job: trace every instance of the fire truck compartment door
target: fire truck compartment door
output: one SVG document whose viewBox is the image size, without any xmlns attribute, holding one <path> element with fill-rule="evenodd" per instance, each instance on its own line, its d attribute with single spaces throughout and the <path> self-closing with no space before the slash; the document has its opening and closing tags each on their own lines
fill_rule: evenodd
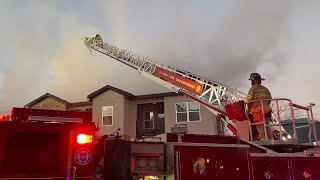
<svg viewBox="0 0 320 180">
<path fill-rule="evenodd" d="M 177 180 L 183 180 L 194 179 L 198 180 L 217 179 L 248 179 L 249 175 L 248 164 L 248 154 L 249 146 L 243 145 L 214 144 L 201 144 L 185 145 L 187 146 L 176 145 L 174 148 L 175 160 L 174 164 L 175 178 Z"/>
<path fill-rule="evenodd" d="M 63 147 L 69 144 L 69 138 L 64 138 L 69 136 L 69 128 L 40 123 L 16 123 L 11 122 L 0 125 L 0 168 L 0 178 L 24 178 L 61 177 L 61 178 L 66 176 L 67 158 L 68 149 Z"/>
</svg>

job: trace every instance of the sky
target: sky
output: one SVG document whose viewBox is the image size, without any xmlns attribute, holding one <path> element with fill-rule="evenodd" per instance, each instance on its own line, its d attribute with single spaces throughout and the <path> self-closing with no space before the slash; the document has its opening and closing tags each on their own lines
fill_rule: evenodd
<svg viewBox="0 0 320 180">
<path fill-rule="evenodd" d="M 152 0 L 98 0 L 92 1 L 76 0 L 66 1 L 60 0 L 52 1 L 30 0 L 0 0 L 1 43 L 0 48 L 0 113 L 6 113 L 14 106 L 20 107 L 48 92 L 72 102 L 86 101 L 88 94 L 106 85 L 111 85 L 127 91 L 137 95 L 142 94 L 165 92 L 170 91 L 163 87 L 142 77 L 135 71 L 103 55 L 96 53 L 91 54 L 80 39 L 85 36 L 92 37 L 98 32 L 106 42 L 150 58 L 158 63 L 172 65 L 186 70 L 245 92 L 250 88 L 249 74 L 256 71 L 267 79 L 262 83 L 269 88 L 272 93 L 273 97 L 283 97 L 291 99 L 298 104 L 306 105 L 310 102 L 320 104 L 320 85 L 316 82 L 319 75 L 320 53 L 318 49 L 320 26 L 319 20 L 320 16 L 320 2 L 316 0 L 303 1 L 283 0 L 256 1 L 252 0 L 204 0 L 200 1 L 182 0 L 171 1 L 167 0 L 158 1 Z"/>
</svg>

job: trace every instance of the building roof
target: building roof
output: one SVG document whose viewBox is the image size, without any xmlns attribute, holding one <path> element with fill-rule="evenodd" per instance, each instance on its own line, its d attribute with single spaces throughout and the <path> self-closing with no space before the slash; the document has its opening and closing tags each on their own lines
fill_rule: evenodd
<svg viewBox="0 0 320 180">
<path fill-rule="evenodd" d="M 87 101 L 83 102 L 73 102 L 68 104 L 68 107 L 76 107 L 87 106 L 91 106 L 92 104 L 92 102 L 90 101 Z"/>
<path fill-rule="evenodd" d="M 109 85 L 108 85 L 88 95 L 87 98 L 91 101 L 96 97 L 101 94 L 109 90 L 115 91 L 116 92 L 122 95 L 131 100 L 149 99 L 156 98 L 161 98 L 171 96 L 178 96 L 182 95 L 174 92 L 172 92 L 160 93 L 156 94 L 140 95 L 136 96 L 128 92 L 117 88 Z"/>
<path fill-rule="evenodd" d="M 56 96 L 49 93 L 47 93 L 43 95 L 32 101 L 24 106 L 25 107 L 31 107 L 47 98 L 52 98 L 64 104 L 69 104 L 69 102 Z"/>
<path fill-rule="evenodd" d="M 144 95 L 140 95 L 132 97 L 130 97 L 134 100 L 148 99 L 159 98 L 174 96 L 180 96 L 182 95 L 174 92 L 167 92 L 165 93 L 152 94 Z"/>
<path fill-rule="evenodd" d="M 41 96 L 29 103 L 23 106 L 26 107 L 31 107 L 49 97 L 54 99 L 61 103 L 65 104 L 69 107 L 77 107 L 88 106 L 92 106 L 92 100 L 99 95 L 109 90 L 115 91 L 116 92 L 124 96 L 130 100 L 134 100 L 153 99 L 166 97 L 175 96 L 180 96 L 182 95 L 174 92 L 157 93 L 157 94 L 138 95 L 136 96 L 130 93 L 112 86 L 108 85 L 92 93 L 87 96 L 89 100 L 90 101 L 78 102 L 69 102 L 56 96 L 49 93 L 47 93 Z"/>
<path fill-rule="evenodd" d="M 91 101 L 96 97 L 105 92 L 109 90 L 111 90 L 120 94 L 126 97 L 133 97 L 134 95 L 130 93 L 114 87 L 109 85 L 108 85 L 106 86 L 105 86 L 101 88 L 96 91 L 95 91 L 87 96 L 87 98 Z"/>
</svg>

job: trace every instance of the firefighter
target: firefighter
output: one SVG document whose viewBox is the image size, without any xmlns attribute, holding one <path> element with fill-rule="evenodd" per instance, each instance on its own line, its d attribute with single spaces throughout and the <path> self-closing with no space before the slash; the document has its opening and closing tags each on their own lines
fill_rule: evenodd
<svg viewBox="0 0 320 180">
<path fill-rule="evenodd" d="M 102 37 L 98 34 L 96 34 L 95 39 L 95 40 L 100 41 L 102 41 Z"/>
<path fill-rule="evenodd" d="M 100 48 L 101 47 L 103 46 L 103 42 L 102 38 L 99 34 L 95 34 L 97 35 L 94 37 L 94 41 L 95 39 L 97 44 Z"/>
<path fill-rule="evenodd" d="M 270 107 L 270 101 L 263 100 L 263 110 L 262 107 L 261 101 L 253 102 L 247 104 L 247 110 L 252 116 L 251 115 L 253 123 L 261 123 L 263 122 L 263 118 L 265 118 L 265 124 L 268 125 L 271 118 L 272 109 Z M 261 86 L 261 81 L 266 80 L 263 78 L 261 78 L 260 74 L 256 73 L 252 73 L 250 76 L 249 80 L 251 80 L 251 84 L 252 86 L 248 92 L 247 101 L 258 100 L 268 99 L 272 99 L 271 93 L 270 93 L 269 89 L 262 85 Z M 266 140 L 264 129 L 264 125 L 262 124 L 257 124 L 256 127 L 257 132 L 260 136 L 260 140 Z M 273 136 L 272 135 L 270 126 L 266 126 L 266 130 L 268 135 L 268 140 L 273 140 Z"/>
</svg>

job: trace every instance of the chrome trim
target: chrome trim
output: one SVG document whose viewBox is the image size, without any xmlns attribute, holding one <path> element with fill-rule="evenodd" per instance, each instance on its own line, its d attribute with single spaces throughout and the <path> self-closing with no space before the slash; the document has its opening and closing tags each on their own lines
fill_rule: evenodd
<svg viewBox="0 0 320 180">
<path fill-rule="evenodd" d="M 168 142 L 168 144 L 179 146 L 190 146 L 207 147 L 230 147 L 231 149 L 231 147 L 235 148 L 233 147 L 244 148 L 250 148 L 250 146 L 249 145 L 239 144 L 226 144 L 210 143 L 193 143 L 185 142 L 181 143 L 177 142 Z"/>
<path fill-rule="evenodd" d="M 179 163 L 179 154 L 176 150 L 175 155 L 176 165 L 175 163 L 176 167 L 176 171 L 177 171 L 176 177 L 177 175 L 177 180 L 180 180 L 180 171 L 178 161 Z"/>
<path fill-rule="evenodd" d="M 69 177 L 71 177 L 72 165 L 71 166 L 72 162 L 72 141 L 74 133 L 74 131 L 72 130 L 70 130 L 69 137 L 68 152 L 67 165 L 66 169 L 67 167 L 67 172 L 66 176 Z"/>
<path fill-rule="evenodd" d="M 34 178 L 36 177 L 31 178 L 27 177 L 29 178 L 2 178 L 0 177 L 1 180 L 35 180 L 40 179 L 38 180 L 43 179 L 51 180 L 54 179 L 68 179 L 68 177 L 46 177 Z M 79 179 L 90 178 L 94 178 L 91 176 L 82 176 L 80 177 L 75 177 L 75 178 Z"/>
<path fill-rule="evenodd" d="M 312 154 L 312 157 L 309 156 L 303 153 L 298 153 L 300 154 L 296 153 L 250 153 L 250 156 L 253 157 L 295 157 L 300 158 L 311 157 L 309 158 L 316 157 L 320 157 L 320 155 L 318 154 Z"/>
<path fill-rule="evenodd" d="M 72 176 L 72 180 L 75 180 L 76 176 L 76 168 L 77 167 L 73 166 Z"/>
</svg>

